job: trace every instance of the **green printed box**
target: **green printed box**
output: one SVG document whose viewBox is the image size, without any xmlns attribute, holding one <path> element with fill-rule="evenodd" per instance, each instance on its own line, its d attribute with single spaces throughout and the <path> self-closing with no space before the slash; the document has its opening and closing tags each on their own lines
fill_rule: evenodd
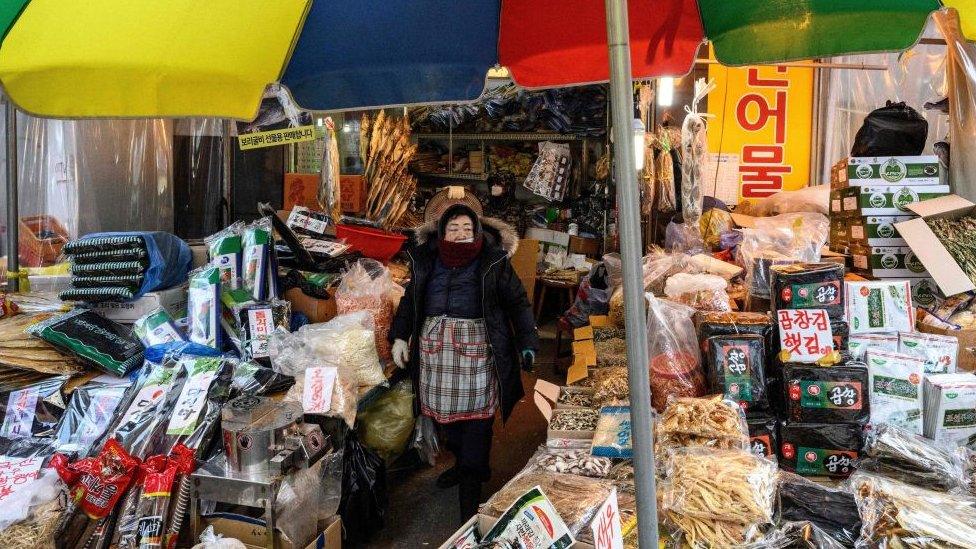
<svg viewBox="0 0 976 549">
<path fill-rule="evenodd" d="M 865 247 L 904 247 L 908 244 L 901 237 L 894 224 L 911 219 L 911 216 L 868 216 L 849 222 L 849 234 L 851 243 L 857 243 Z"/>
<path fill-rule="evenodd" d="M 941 167 L 937 156 L 928 155 L 926 156 L 875 157 L 853 157 L 848 159 L 847 174 L 847 185 L 851 186 L 872 185 L 886 185 L 897 184 L 914 186 L 921 185 L 941 185 Z"/>
<path fill-rule="evenodd" d="M 907 247 L 872 247 L 868 248 L 854 248 L 852 252 L 853 271 L 880 278 L 903 277 L 927 277 L 928 273 L 924 266 L 911 249 Z"/>
<path fill-rule="evenodd" d="M 843 214 L 853 216 L 897 216 L 912 215 L 907 208 L 909 205 L 950 194 L 949 185 L 907 186 L 888 185 L 890 186 L 854 186 L 834 191 L 841 200 L 841 206 Z"/>
</svg>

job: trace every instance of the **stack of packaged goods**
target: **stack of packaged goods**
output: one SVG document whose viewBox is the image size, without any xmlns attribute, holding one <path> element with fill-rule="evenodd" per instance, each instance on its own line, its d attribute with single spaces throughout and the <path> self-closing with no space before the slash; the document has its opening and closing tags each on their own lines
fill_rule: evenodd
<svg viewBox="0 0 976 549">
<path fill-rule="evenodd" d="M 945 184 L 938 156 L 894 156 L 890 157 L 850 157 L 839 162 L 832 168 L 831 185 L 831 225 L 830 246 L 833 251 L 852 255 L 853 272 L 874 279 L 909 279 L 914 293 L 920 305 L 925 305 L 935 293 L 935 285 L 926 269 L 898 233 L 895 224 L 917 217 L 908 207 L 922 201 L 950 194 L 950 187 Z"/>
</svg>

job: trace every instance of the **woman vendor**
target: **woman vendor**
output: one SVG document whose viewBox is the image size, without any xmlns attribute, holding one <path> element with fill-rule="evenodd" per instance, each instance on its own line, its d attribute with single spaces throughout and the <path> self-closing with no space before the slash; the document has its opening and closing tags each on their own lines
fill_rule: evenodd
<svg viewBox="0 0 976 549">
<path fill-rule="evenodd" d="M 481 219 L 468 205 L 455 204 L 447 208 L 439 219 L 418 229 L 410 251 L 411 278 L 390 329 L 394 360 L 399 367 L 409 367 L 418 394 L 417 411 L 441 424 L 448 449 L 456 456 L 455 465 L 437 478 L 437 485 L 442 488 L 458 485 L 462 522 L 476 513 L 481 499 L 481 487 L 490 477 L 490 454 L 495 414 L 500 411 L 504 422 L 524 394 L 519 364 L 530 372 L 538 346 L 538 336 L 526 292 L 510 261 L 519 241 L 512 227 L 492 218 Z"/>
</svg>

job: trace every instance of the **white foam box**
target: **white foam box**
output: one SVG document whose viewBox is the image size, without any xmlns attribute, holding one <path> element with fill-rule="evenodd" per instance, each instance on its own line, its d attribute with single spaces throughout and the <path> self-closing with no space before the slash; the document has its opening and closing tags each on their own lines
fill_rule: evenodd
<svg viewBox="0 0 976 549">
<path fill-rule="evenodd" d="M 92 310 L 111 320 L 125 324 L 132 323 L 158 308 L 164 308 L 174 318 L 179 318 L 185 315 L 187 304 L 187 286 L 183 285 L 164 290 L 149 292 L 137 299 L 125 302 L 109 302 L 94 304 Z"/>
<path fill-rule="evenodd" d="M 850 186 L 873 185 L 940 185 L 942 172 L 938 157 L 933 155 L 918 156 L 874 157 L 848 157 L 846 185 Z"/>
</svg>

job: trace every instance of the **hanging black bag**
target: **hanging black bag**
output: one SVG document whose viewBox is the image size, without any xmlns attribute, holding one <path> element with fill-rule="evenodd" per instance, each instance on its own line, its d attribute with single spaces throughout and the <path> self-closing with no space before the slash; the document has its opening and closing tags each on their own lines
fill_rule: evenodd
<svg viewBox="0 0 976 549">
<path fill-rule="evenodd" d="M 342 518 L 348 542 L 365 542 L 383 527 L 388 505 L 386 485 L 386 469 L 384 461 L 373 451 L 362 444 L 354 432 L 348 432 L 346 439 L 343 460 L 344 461 L 341 499 L 338 513 Z"/>
<path fill-rule="evenodd" d="M 914 109 L 902 102 L 894 103 L 887 101 L 886 106 L 875 110 L 868 114 L 856 135 L 851 152 L 852 157 L 912 156 L 921 155 L 926 141 L 928 124 L 924 117 Z"/>
</svg>

